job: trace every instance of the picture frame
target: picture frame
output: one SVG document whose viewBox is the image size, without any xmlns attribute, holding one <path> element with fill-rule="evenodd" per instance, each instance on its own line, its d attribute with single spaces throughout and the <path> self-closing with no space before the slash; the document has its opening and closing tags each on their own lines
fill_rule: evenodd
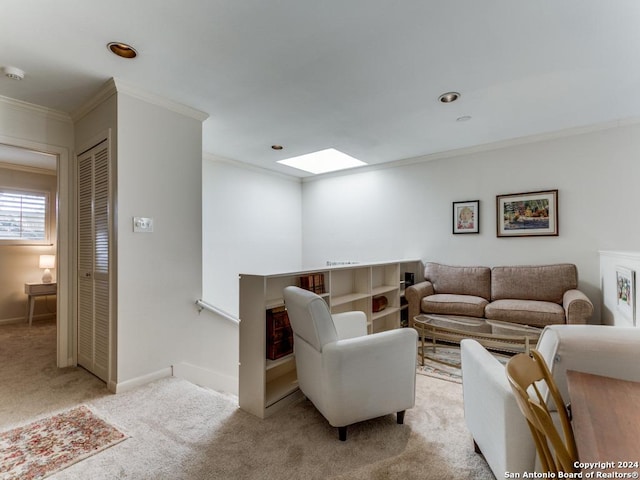
<svg viewBox="0 0 640 480">
<path fill-rule="evenodd" d="M 497 219 L 497 237 L 559 236 L 558 209 L 558 190 L 552 190 L 507 194 L 496 196 Z"/>
<path fill-rule="evenodd" d="M 635 298 L 636 296 L 635 275 L 635 271 L 625 267 L 620 266 L 616 266 L 615 270 L 616 276 L 616 308 L 620 311 L 622 315 L 631 320 L 634 326 L 636 326 Z"/>
<path fill-rule="evenodd" d="M 453 202 L 453 211 L 452 215 L 453 227 L 453 234 L 461 234 L 472 233 L 476 234 L 480 232 L 479 200 L 472 200 L 474 201 Z"/>
</svg>

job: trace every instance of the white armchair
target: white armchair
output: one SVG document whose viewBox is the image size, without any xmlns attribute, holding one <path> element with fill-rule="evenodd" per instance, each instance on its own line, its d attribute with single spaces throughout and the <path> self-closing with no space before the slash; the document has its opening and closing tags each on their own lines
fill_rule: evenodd
<svg viewBox="0 0 640 480">
<path fill-rule="evenodd" d="M 299 387 L 304 395 L 308 398 L 333 427 L 338 427 L 340 440 L 346 440 L 347 425 L 392 413 L 397 413 L 397 423 L 403 424 L 405 410 L 413 407 L 415 402 L 415 384 L 417 349 L 417 334 L 414 329 L 398 329 L 367 335 L 366 317 L 363 312 L 349 312 L 331 315 L 328 306 L 322 298 L 312 292 L 291 286 L 284 289 L 284 298 L 294 336 L 294 349 Z"/>
<path fill-rule="evenodd" d="M 461 342 L 461 355 L 465 421 L 473 437 L 476 451 L 482 454 L 497 478 L 504 478 L 506 472 L 517 473 L 536 471 L 536 450 L 527 424 L 517 405 L 507 379 L 504 367 L 500 362 L 475 340 L 466 339 Z M 545 328 L 536 346 L 548 365 L 565 403 L 569 403 L 566 376 L 566 370 L 576 370 L 628 380 L 640 381 L 640 363 L 637 358 L 640 347 L 640 328 L 593 325 L 553 325 Z"/>
</svg>

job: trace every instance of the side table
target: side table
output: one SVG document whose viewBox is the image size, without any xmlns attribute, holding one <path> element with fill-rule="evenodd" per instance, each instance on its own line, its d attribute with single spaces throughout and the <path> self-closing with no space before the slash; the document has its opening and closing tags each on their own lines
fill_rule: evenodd
<svg viewBox="0 0 640 480">
<path fill-rule="evenodd" d="M 30 327 L 31 327 L 34 310 L 36 297 L 40 296 L 55 295 L 57 294 L 57 285 L 56 281 L 51 283 L 25 283 L 25 292 L 28 296 L 27 303 L 27 319 Z"/>
</svg>

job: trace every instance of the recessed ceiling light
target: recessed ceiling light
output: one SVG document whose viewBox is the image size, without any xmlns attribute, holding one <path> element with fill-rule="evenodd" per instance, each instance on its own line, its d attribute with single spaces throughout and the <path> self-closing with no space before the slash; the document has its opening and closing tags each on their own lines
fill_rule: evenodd
<svg viewBox="0 0 640 480">
<path fill-rule="evenodd" d="M 439 96 L 438 99 L 441 103 L 450 103 L 455 101 L 458 100 L 461 95 L 457 92 L 448 92 Z"/>
<path fill-rule="evenodd" d="M 275 144 L 270 147 L 274 150 L 282 150 L 284 146 Z"/>
<path fill-rule="evenodd" d="M 465 115 L 457 118 L 456 119 L 457 122 L 465 122 L 470 120 L 473 118 L 469 115 Z"/>
<path fill-rule="evenodd" d="M 15 67 L 10 66 L 6 66 L 2 68 L 5 75 L 7 77 L 14 80 L 21 80 L 23 79 L 25 75 L 24 71 L 21 70 Z"/>
<path fill-rule="evenodd" d="M 344 153 L 332 148 L 282 160 L 278 161 L 279 163 L 308 172 L 315 174 L 325 173 L 365 165 L 367 164 Z"/>
<path fill-rule="evenodd" d="M 130 59 L 134 58 L 138 55 L 136 50 L 131 46 L 127 44 L 120 42 L 110 42 L 107 46 L 111 52 L 120 57 Z"/>
</svg>

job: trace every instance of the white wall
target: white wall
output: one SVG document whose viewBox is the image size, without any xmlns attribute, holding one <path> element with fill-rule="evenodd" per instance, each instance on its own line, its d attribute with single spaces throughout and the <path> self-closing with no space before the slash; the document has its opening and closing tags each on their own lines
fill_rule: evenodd
<svg viewBox="0 0 640 480">
<path fill-rule="evenodd" d="M 300 270 L 302 245 L 301 228 L 301 184 L 298 179 L 270 173 L 205 154 L 203 161 L 202 179 L 203 189 L 203 295 L 205 300 L 237 316 L 238 312 L 238 274 L 243 273 L 255 273 Z"/>
<path fill-rule="evenodd" d="M 200 121 L 119 91 L 118 95 L 117 210 L 117 305 L 118 384 L 125 384 L 135 379 L 170 370 L 170 366 L 182 361 L 189 355 L 191 339 L 189 335 L 190 327 L 198 317 L 194 302 L 201 296 L 202 278 L 201 274 L 202 256 L 201 211 L 202 127 Z M 132 223 L 133 216 L 153 217 L 154 233 L 134 233 Z"/>
<path fill-rule="evenodd" d="M 238 316 L 239 274 L 299 270 L 301 262 L 301 185 L 300 180 L 268 172 L 206 154 L 202 160 L 203 246 L 203 299 L 234 316 Z M 180 365 L 180 372 L 197 383 L 238 394 L 239 331 L 238 326 L 208 311 L 203 311 L 193 326 L 195 337 L 200 338 L 200 344 L 193 343 L 188 365 Z M 215 375 L 210 375 L 206 370 L 212 370 Z"/>
<path fill-rule="evenodd" d="M 462 265 L 539 264 L 570 261 L 578 266 L 580 286 L 596 305 L 595 322 L 600 320 L 599 250 L 636 250 L 640 231 L 640 222 L 635 221 L 634 206 L 638 204 L 637 182 L 640 177 L 640 125 L 631 124 L 482 151 L 460 153 L 449 158 L 419 159 L 414 163 L 320 178 L 303 183 L 303 267 L 314 266 L 329 260 L 349 260 L 364 261 L 411 258 Z M 496 195 L 547 189 L 559 189 L 559 237 L 496 238 Z M 452 202 L 480 199 L 480 234 L 452 235 Z"/>
</svg>

